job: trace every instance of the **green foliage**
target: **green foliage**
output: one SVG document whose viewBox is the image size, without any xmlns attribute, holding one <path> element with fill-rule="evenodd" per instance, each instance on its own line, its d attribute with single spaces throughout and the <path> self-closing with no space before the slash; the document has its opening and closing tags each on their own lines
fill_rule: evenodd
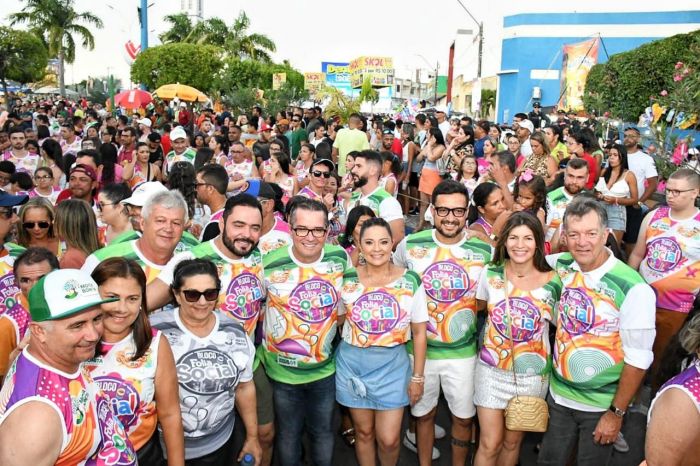
<svg viewBox="0 0 700 466">
<path fill-rule="evenodd" d="M 304 87 L 304 78 L 302 74 L 287 64 L 274 64 L 251 60 L 242 60 L 232 57 L 224 59 L 221 69 L 216 74 L 213 85 L 222 95 L 229 93 L 233 90 L 237 89 L 254 88 L 261 89 L 266 91 L 272 88 L 272 75 L 275 73 L 286 73 L 286 86 L 296 90 L 299 95 Z"/>
<path fill-rule="evenodd" d="M 81 46 L 90 50 L 94 49 L 94 38 L 91 31 L 85 24 L 99 28 L 104 27 L 101 19 L 92 13 L 86 12 L 77 12 L 74 7 L 74 0 L 24 0 L 25 5 L 20 12 L 9 14 L 10 25 L 27 24 L 31 30 L 38 34 L 47 46 L 50 57 L 57 57 L 60 62 L 60 69 L 59 82 L 62 95 L 65 89 L 64 72 L 64 63 L 72 63 L 75 59 L 76 46 L 75 37 L 79 37 L 82 41 Z"/>
<path fill-rule="evenodd" d="M 379 94 L 377 90 L 373 88 L 370 77 L 366 77 L 363 82 L 359 96 L 360 103 L 367 101 L 373 104 L 377 103 L 379 100 Z"/>
<path fill-rule="evenodd" d="M 215 89 L 213 77 L 218 73 L 222 66 L 221 49 L 210 45 L 200 45 L 184 43 L 174 43 L 149 48 L 138 55 L 131 68 L 131 79 L 135 82 L 140 82 L 153 89 L 166 84 L 179 83 L 192 86 L 206 93 L 210 92 Z"/>
<path fill-rule="evenodd" d="M 650 105 L 650 99 L 664 89 L 668 89 L 673 84 L 673 73 L 675 64 L 680 61 L 696 69 L 700 66 L 700 58 L 696 47 L 700 40 L 700 30 L 687 34 L 682 34 L 645 44 L 633 50 L 611 56 L 607 63 L 594 66 L 589 73 L 583 98 L 584 104 L 588 110 L 610 111 L 613 116 L 628 121 L 636 121 L 645 108 Z"/>
<path fill-rule="evenodd" d="M 44 76 L 48 61 L 48 53 L 41 40 L 32 33 L 0 26 L 0 81 L 4 84 L 7 79 L 16 81 L 24 84 L 41 80 Z"/>
<path fill-rule="evenodd" d="M 481 89 L 481 109 L 482 109 L 481 113 L 485 115 L 491 107 L 495 108 L 496 104 L 496 99 L 497 91 L 493 89 Z"/>
<path fill-rule="evenodd" d="M 225 54 L 230 57 L 236 57 L 240 59 L 249 59 L 271 63 L 271 53 L 276 51 L 276 44 L 266 35 L 254 33 L 248 33 L 250 26 L 250 20 L 244 11 L 240 11 L 238 16 L 230 27 L 220 18 L 214 17 L 195 23 L 184 13 L 169 15 L 165 16 L 164 20 L 171 25 L 170 29 L 158 36 L 164 44 L 173 43 L 189 43 L 203 45 L 212 45 L 223 48 Z"/>
<path fill-rule="evenodd" d="M 349 117 L 352 113 L 359 113 L 361 108 L 362 100 L 345 95 L 342 91 L 334 87 L 326 86 L 315 95 L 317 99 L 325 102 L 324 115 L 330 118 L 339 118 L 342 124 L 347 124 Z"/>
</svg>

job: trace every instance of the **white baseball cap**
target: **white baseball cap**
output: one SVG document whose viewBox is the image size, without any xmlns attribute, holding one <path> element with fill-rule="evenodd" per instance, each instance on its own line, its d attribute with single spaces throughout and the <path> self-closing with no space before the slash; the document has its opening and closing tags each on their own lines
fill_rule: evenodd
<svg viewBox="0 0 700 466">
<path fill-rule="evenodd" d="M 184 129 L 180 126 L 179 126 L 175 128 L 170 132 L 170 137 L 171 141 L 174 141 L 178 139 L 182 139 L 187 138 L 187 135 Z"/>
<path fill-rule="evenodd" d="M 153 195 L 160 192 L 167 191 L 167 188 L 162 183 L 155 181 L 141 183 L 133 192 L 131 197 L 124 199 L 119 203 L 123 204 L 127 204 L 139 207 L 143 207 L 148 199 Z"/>
<path fill-rule="evenodd" d="M 534 124 L 528 119 L 524 119 L 518 123 L 520 128 L 528 129 L 531 134 L 534 133 Z"/>
<path fill-rule="evenodd" d="M 150 128 L 152 125 L 152 121 L 148 118 L 143 118 L 139 120 L 138 119 L 138 124 L 141 124 Z"/>
<path fill-rule="evenodd" d="M 51 272 L 40 279 L 31 289 L 28 296 L 30 313 L 34 322 L 41 322 L 66 318 L 100 305 L 104 303 L 117 301 L 117 298 L 102 299 L 99 293 L 97 284 L 88 273 L 77 269 L 59 269 Z"/>
</svg>

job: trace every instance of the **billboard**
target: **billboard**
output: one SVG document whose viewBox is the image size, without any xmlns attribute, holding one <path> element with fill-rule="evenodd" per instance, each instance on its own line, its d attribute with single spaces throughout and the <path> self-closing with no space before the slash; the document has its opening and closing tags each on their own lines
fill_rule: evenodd
<svg viewBox="0 0 700 466">
<path fill-rule="evenodd" d="M 593 66 L 597 64 L 599 44 L 600 42 L 598 38 L 597 38 L 573 44 L 563 46 L 563 61 L 562 66 L 560 98 L 557 105 L 558 109 L 577 111 L 584 109 L 582 98 L 584 92 L 587 76 Z"/>
<path fill-rule="evenodd" d="M 349 65 L 349 71 L 351 75 L 351 84 L 352 88 L 360 88 L 365 78 L 369 77 L 373 87 L 384 87 L 393 86 L 393 79 L 394 75 L 393 60 L 391 57 L 368 56 L 362 56 L 351 61 Z"/>
<path fill-rule="evenodd" d="M 273 73 L 272 78 L 272 89 L 275 90 L 279 90 L 286 81 L 286 73 L 282 72 L 283 73 Z"/>
<path fill-rule="evenodd" d="M 321 72 L 304 72 L 304 89 L 308 90 L 311 93 L 317 92 L 324 86 L 325 82 L 325 74 Z"/>
<path fill-rule="evenodd" d="M 326 85 L 341 90 L 346 95 L 352 95 L 351 78 L 348 62 L 321 62 L 321 71 L 326 75 Z"/>
</svg>

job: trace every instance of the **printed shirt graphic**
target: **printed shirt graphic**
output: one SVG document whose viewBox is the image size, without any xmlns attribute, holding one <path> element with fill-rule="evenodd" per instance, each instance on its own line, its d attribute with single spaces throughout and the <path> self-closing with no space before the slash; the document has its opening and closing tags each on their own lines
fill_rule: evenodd
<svg viewBox="0 0 700 466">
<path fill-rule="evenodd" d="M 330 376 L 335 372 L 334 349 L 333 343 L 337 330 L 337 316 L 345 310 L 340 305 L 340 292 L 345 281 L 355 274 L 346 252 L 341 247 L 326 244 L 321 258 L 313 264 L 301 264 L 293 257 L 292 246 L 281 248 L 265 256 L 263 260 L 268 301 L 264 321 L 264 338 L 262 348 L 262 359 L 269 377 L 277 381 L 292 384 L 308 383 Z"/>
<path fill-rule="evenodd" d="M 12 308 L 0 316 L 0 374 L 5 374 L 10 363 L 10 355 L 17 347 L 27 333 L 29 324 L 32 319 L 27 309 L 28 305 L 25 297 L 20 293 L 17 301 Z"/>
<path fill-rule="evenodd" d="M 693 363 L 689 365 L 686 369 L 666 382 L 658 392 L 649 409 L 648 418 L 651 419 L 652 412 L 655 403 L 664 392 L 672 388 L 680 390 L 688 396 L 700 415 L 700 359 L 696 359 Z"/>
<path fill-rule="evenodd" d="M 181 161 L 185 161 L 193 164 L 196 156 L 196 152 L 191 148 L 187 147 L 184 152 L 180 154 L 176 154 L 174 150 L 171 151 L 167 154 L 165 163 L 167 168 L 166 172 L 168 173 L 172 170 L 172 166 L 177 162 Z"/>
<path fill-rule="evenodd" d="M 137 465 L 137 458 L 134 449 L 118 419 L 112 414 L 109 401 L 90 377 L 87 369 L 82 366 L 75 374 L 67 374 L 46 366 L 24 350 L 11 367 L 0 395 L 0 423 L 18 407 L 29 401 L 40 401 L 53 407 L 60 416 L 64 429 L 63 447 L 55 464 L 59 466 L 91 465 Z"/>
<path fill-rule="evenodd" d="M 348 344 L 360 347 L 378 346 L 391 347 L 405 343 L 411 339 L 411 322 L 428 322 L 426 297 L 419 275 L 412 271 L 406 271 L 401 277 L 382 287 L 366 287 L 361 284 L 355 273 L 349 274 L 341 293 L 347 312 L 342 337 Z"/>
<path fill-rule="evenodd" d="M 453 245 L 442 244 L 437 241 L 433 229 L 411 234 L 400 243 L 394 255 L 395 263 L 418 273 L 421 277 L 427 298 L 429 318 L 427 326 L 427 358 L 432 359 L 454 359 L 470 357 L 476 355 L 476 290 L 479 278 L 484 267 L 491 260 L 492 250 L 491 246 L 476 238 L 468 240 L 464 239 Z"/>
<path fill-rule="evenodd" d="M 347 202 L 344 212 L 348 213 L 356 206 L 361 205 L 369 207 L 377 216 L 382 218 L 388 222 L 398 219 L 403 218 L 403 213 L 400 205 L 396 198 L 381 187 L 379 185 L 373 192 L 366 196 L 363 196 L 360 190 L 353 191 L 350 198 Z M 345 223 L 344 217 L 341 222 Z"/>
<path fill-rule="evenodd" d="M 180 240 L 176 246 L 174 252 L 176 254 L 181 252 L 188 251 L 193 247 L 201 243 L 194 235 L 193 235 L 187 231 L 184 231 Z M 112 239 L 107 246 L 111 246 L 120 243 L 129 242 L 141 238 L 141 233 L 134 230 L 129 230 Z"/>
<path fill-rule="evenodd" d="M 657 209 L 654 213 L 649 223 L 646 234 L 646 254 L 639 267 L 639 271 L 642 276 L 654 289 L 657 295 L 657 306 L 664 309 L 686 313 L 690 312 L 695 297 L 700 291 L 700 210 L 694 217 L 681 221 L 674 220 L 671 216 L 669 207 L 665 206 Z"/>
<path fill-rule="evenodd" d="M 252 343 L 239 323 L 217 312 L 214 313 L 217 320 L 211 333 L 204 337 L 199 337 L 190 332 L 181 321 L 179 308 L 171 312 L 157 312 L 150 316 L 152 326 L 163 333 L 171 346 L 174 356 L 179 384 L 179 393 L 185 439 L 185 459 L 197 458 L 217 450 L 229 439 L 234 426 L 235 391 L 239 383 L 252 380 L 253 374 L 252 367 L 255 351 Z"/>
<path fill-rule="evenodd" d="M 15 277 L 13 271 L 14 260 L 26 249 L 22 247 L 11 243 L 5 243 L 4 249 L 0 250 L 0 316 L 14 306 L 18 302 L 20 294 L 20 290 L 15 281 Z"/>
<path fill-rule="evenodd" d="M 624 361 L 624 356 L 620 334 L 620 310 L 630 290 L 639 284 L 645 284 L 637 272 L 611 256 L 605 264 L 614 263 L 599 280 L 589 277 L 579 270 L 570 253 L 564 253 L 556 256 L 548 256 L 548 262 L 552 263 L 562 282 L 563 288 L 559 304 L 553 363 L 554 371 L 550 383 L 550 389 L 554 395 L 579 404 L 602 409 L 609 407 L 616 392 Z"/>
<path fill-rule="evenodd" d="M 562 223 L 564 214 L 566 208 L 573 198 L 573 197 L 566 192 L 563 186 L 547 194 L 547 198 L 548 204 L 547 209 L 548 215 L 546 220 L 547 226 L 546 237 L 546 241 L 550 241 Z"/>
<path fill-rule="evenodd" d="M 549 282 L 537 289 L 526 291 L 516 289 L 509 283 L 509 303 L 511 319 L 509 319 L 505 301 L 506 297 L 503 265 L 488 265 L 481 276 L 477 291 L 477 299 L 486 301 L 488 314 L 484 334 L 484 341 L 479 353 L 480 360 L 491 366 L 510 371 L 515 363 L 515 371 L 522 374 L 537 375 L 547 374 L 551 368 L 551 353 L 548 336 L 549 322 L 556 323 L 556 305 L 560 298 L 562 285 L 557 273 L 553 273 Z M 513 359 L 513 345 L 515 345 L 515 359 Z"/>
<path fill-rule="evenodd" d="M 290 234 L 290 229 L 288 224 L 282 218 L 275 217 L 275 223 L 272 229 L 268 232 L 260 237 L 258 248 L 262 254 L 264 256 L 277 249 L 291 245 L 292 241 Z"/>
<path fill-rule="evenodd" d="M 100 262 L 106 259 L 114 257 L 122 257 L 134 260 L 143 268 L 148 283 L 150 283 L 158 276 L 160 272 L 165 266 L 154 264 L 144 257 L 136 244 L 138 240 L 133 240 L 126 242 L 112 244 L 96 251 L 87 258 L 81 270 L 91 274 Z"/>
<path fill-rule="evenodd" d="M 153 329 L 153 340 L 143 356 L 132 362 L 136 349 L 132 333 L 121 341 L 113 344 L 102 343 L 104 353 L 84 363 L 95 382 L 107 397 L 112 411 L 124 427 L 131 442 L 137 451 L 144 446 L 151 438 L 156 429 L 157 419 L 155 400 L 155 378 L 158 360 L 158 351 L 161 333 Z"/>
<path fill-rule="evenodd" d="M 221 284 L 221 290 L 215 309 L 242 324 L 249 336 L 253 339 L 258 320 L 261 315 L 262 304 L 265 299 L 264 279 L 261 254 L 257 248 L 247 257 L 237 260 L 233 260 L 224 256 L 216 245 L 214 240 L 210 240 L 176 256 L 167 264 L 163 272 L 159 277 L 166 285 L 171 285 L 174 269 L 182 260 L 199 258 L 211 261 L 216 265 Z"/>
<path fill-rule="evenodd" d="M 41 159 L 39 155 L 35 153 L 28 153 L 22 158 L 15 157 L 12 151 L 7 150 L 3 155 L 3 160 L 7 161 L 11 161 L 15 166 L 17 172 L 23 172 L 28 173 L 33 176 L 35 171 L 38 167 Z"/>
</svg>

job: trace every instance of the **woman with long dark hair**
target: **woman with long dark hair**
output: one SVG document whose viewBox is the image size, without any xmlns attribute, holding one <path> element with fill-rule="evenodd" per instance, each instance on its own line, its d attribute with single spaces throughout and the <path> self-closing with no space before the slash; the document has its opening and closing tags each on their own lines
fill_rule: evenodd
<svg viewBox="0 0 700 466">
<path fill-rule="evenodd" d="M 123 179 L 123 167 L 117 163 L 118 159 L 118 151 L 112 144 L 104 144 L 100 147 L 99 152 L 102 163 L 102 172 L 100 182 L 100 187 L 111 183 L 121 183 Z"/>
<path fill-rule="evenodd" d="M 616 241 L 619 246 L 626 228 L 626 206 L 636 206 L 638 199 L 638 189 L 635 175 L 629 168 L 626 148 L 620 144 L 614 144 L 610 149 L 608 160 L 608 167 L 604 170 L 595 187 L 596 197 L 604 203 L 608 216 L 608 226 L 613 232 Z"/>
<path fill-rule="evenodd" d="M 483 233 L 487 236 L 493 235 L 493 226 L 496 220 L 506 209 L 504 202 L 504 197 L 500 187 L 494 183 L 482 183 L 475 188 L 470 201 L 468 219 L 469 229 Z"/>
<path fill-rule="evenodd" d="M 66 178 L 63 169 L 63 160 L 62 149 L 59 143 L 53 139 L 45 139 L 41 146 L 41 151 L 40 149 L 42 160 L 41 165 L 50 168 L 53 173 L 53 185 L 62 188 L 66 185 Z"/>
<path fill-rule="evenodd" d="M 430 203 L 431 196 L 434 188 L 443 180 L 438 168 L 438 162 L 441 158 L 445 150 L 445 142 L 442 133 L 438 127 L 431 127 L 426 137 L 426 143 L 417 157 L 417 161 L 424 161 L 419 183 L 420 204 L 419 222 L 416 231 L 426 228 L 425 215 L 427 208 Z"/>
<path fill-rule="evenodd" d="M 116 257 L 102 261 L 92 273 L 102 298 L 115 301 L 102 304 L 104 333 L 95 358 L 85 363 L 92 376 L 110 401 L 109 406 L 122 423 L 138 456 L 139 464 L 159 464 L 164 460 L 156 427 L 160 425 L 167 457 L 167 465 L 184 465 L 184 446 L 182 421 L 178 393 L 179 388 L 174 358 L 169 342 L 160 331 L 152 329 L 148 320 L 146 297 L 146 277 L 141 267 L 133 260 Z M 122 406 L 130 406 L 130 411 L 123 410 Z"/>
<path fill-rule="evenodd" d="M 479 447 L 476 453 L 475 464 L 480 466 L 493 465 L 515 466 L 518 462 L 520 447 L 526 432 L 508 430 L 505 425 L 504 411 L 511 399 L 517 395 L 543 398 L 547 395 L 551 353 L 548 337 L 549 324 L 556 322 L 556 306 L 561 294 L 562 284 L 558 276 L 546 263 L 544 249 L 544 232 L 541 224 L 534 216 L 524 212 L 515 212 L 507 220 L 496 244 L 492 263 L 486 266 L 481 276 L 476 293 L 478 310 L 487 309 L 487 318 L 476 370 L 474 399 L 481 429 Z"/>
</svg>

